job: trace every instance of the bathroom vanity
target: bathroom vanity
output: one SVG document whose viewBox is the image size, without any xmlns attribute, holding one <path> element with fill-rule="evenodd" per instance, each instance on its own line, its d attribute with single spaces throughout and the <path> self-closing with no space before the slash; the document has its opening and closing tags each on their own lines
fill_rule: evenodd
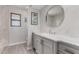
<svg viewBox="0 0 79 59">
<path fill-rule="evenodd" d="M 79 54 L 79 46 L 73 45 L 66 42 L 64 42 L 60 41 L 59 43 L 58 41 L 58 47 L 57 51 L 59 52 L 56 53 L 61 54 Z"/>
<path fill-rule="evenodd" d="M 48 36 L 48 35 L 44 35 L 44 34 L 36 34 L 34 33 L 32 34 L 32 40 L 33 40 L 33 49 L 35 53 L 37 53 L 37 54 L 79 54 L 79 46 L 78 46 L 79 44 L 78 44 L 78 41 L 76 43 L 74 43 L 75 41 L 72 40 L 69 40 L 70 38 L 66 38 L 65 40 L 64 38 L 60 38 L 60 36 Z M 66 39 L 67 39 L 67 40 Z"/>
<path fill-rule="evenodd" d="M 33 49 L 34 49 L 36 53 L 45 54 L 50 54 L 54 53 L 52 54 L 57 53 L 57 49 L 56 51 L 57 47 L 57 42 L 56 41 L 45 38 L 45 37 L 34 34 L 33 35 Z"/>
<path fill-rule="evenodd" d="M 69 13 L 67 13 L 71 11 L 68 11 L 68 9 L 66 14 L 65 11 L 66 11 L 64 7 L 63 9 L 63 6 L 58 5 L 55 5 L 53 6 L 48 6 L 43 9 L 41 13 L 42 16 L 41 17 L 40 16 L 41 20 L 45 20 L 40 22 L 42 22 L 40 26 L 42 27 L 40 27 L 41 29 L 41 33 L 39 32 L 33 32 L 32 37 L 33 42 L 32 40 L 33 44 L 33 51 L 34 49 L 35 53 L 40 54 L 79 54 L 79 36 L 74 36 L 72 32 L 73 32 L 72 29 L 71 30 L 71 32 L 70 31 L 69 29 L 70 29 L 71 27 L 67 29 L 66 30 L 64 29 L 66 31 L 61 30 L 62 28 L 62 27 L 66 28 L 63 26 L 61 26 L 65 23 L 62 23 L 66 21 L 63 21 L 69 18 L 65 18 L 69 15 L 72 15 Z M 72 18 L 71 16 L 69 19 Z M 66 25 L 67 27 L 68 22 Z M 71 33 L 69 33 L 67 32 L 69 32 Z M 76 34 L 75 32 L 74 34 Z"/>
</svg>

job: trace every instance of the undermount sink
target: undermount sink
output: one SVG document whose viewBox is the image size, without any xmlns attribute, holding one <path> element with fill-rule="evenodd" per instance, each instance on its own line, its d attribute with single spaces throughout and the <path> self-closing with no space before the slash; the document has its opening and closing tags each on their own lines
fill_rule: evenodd
<svg viewBox="0 0 79 59">
<path fill-rule="evenodd" d="M 68 39 L 68 40 L 71 40 L 71 39 L 74 40 L 74 39 L 77 39 L 76 37 L 71 37 L 72 36 L 66 35 L 66 34 L 57 34 L 57 33 L 53 34 L 52 33 L 41 33 L 41 32 L 35 32 L 36 34 L 50 39 L 53 39 L 53 38 L 57 40 L 63 40 L 63 39 L 65 40 L 66 39 L 67 40 Z M 79 39 L 79 38 L 78 39 Z"/>
<path fill-rule="evenodd" d="M 63 39 L 69 38 L 68 39 L 72 37 L 62 34 L 53 34 L 45 33 L 41 33 L 41 35 L 49 38 L 58 38 L 58 40 Z"/>
<path fill-rule="evenodd" d="M 56 36 L 54 34 L 44 33 L 40 34 L 46 36 Z"/>
</svg>

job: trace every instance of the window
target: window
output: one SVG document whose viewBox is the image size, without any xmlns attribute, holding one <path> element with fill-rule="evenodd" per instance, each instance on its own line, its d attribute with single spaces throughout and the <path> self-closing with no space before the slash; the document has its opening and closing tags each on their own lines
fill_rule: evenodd
<svg viewBox="0 0 79 59">
<path fill-rule="evenodd" d="M 21 14 L 11 13 L 11 27 L 21 27 Z"/>
<path fill-rule="evenodd" d="M 33 25 L 37 25 L 38 23 L 38 13 L 34 12 L 31 12 L 31 24 Z"/>
</svg>

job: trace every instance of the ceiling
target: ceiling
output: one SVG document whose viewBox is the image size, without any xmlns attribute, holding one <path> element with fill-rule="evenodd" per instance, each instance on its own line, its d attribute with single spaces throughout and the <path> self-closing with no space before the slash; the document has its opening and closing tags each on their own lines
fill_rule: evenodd
<svg viewBox="0 0 79 59">
<path fill-rule="evenodd" d="M 31 8 L 40 10 L 41 9 L 46 6 L 44 5 L 14 5 L 17 7 L 27 9 L 28 7 L 32 7 Z"/>
<path fill-rule="evenodd" d="M 44 7 L 46 6 L 44 5 L 32 5 L 32 8 L 36 9 L 40 9 L 39 10 L 43 8 Z"/>
</svg>

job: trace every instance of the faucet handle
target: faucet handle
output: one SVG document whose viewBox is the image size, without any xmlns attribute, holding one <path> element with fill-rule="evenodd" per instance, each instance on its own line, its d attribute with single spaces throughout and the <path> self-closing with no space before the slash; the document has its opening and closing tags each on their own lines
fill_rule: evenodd
<svg viewBox="0 0 79 59">
<path fill-rule="evenodd" d="M 54 34 L 54 36 L 56 32 L 54 32 L 51 30 L 49 30 L 49 34 Z"/>
</svg>

